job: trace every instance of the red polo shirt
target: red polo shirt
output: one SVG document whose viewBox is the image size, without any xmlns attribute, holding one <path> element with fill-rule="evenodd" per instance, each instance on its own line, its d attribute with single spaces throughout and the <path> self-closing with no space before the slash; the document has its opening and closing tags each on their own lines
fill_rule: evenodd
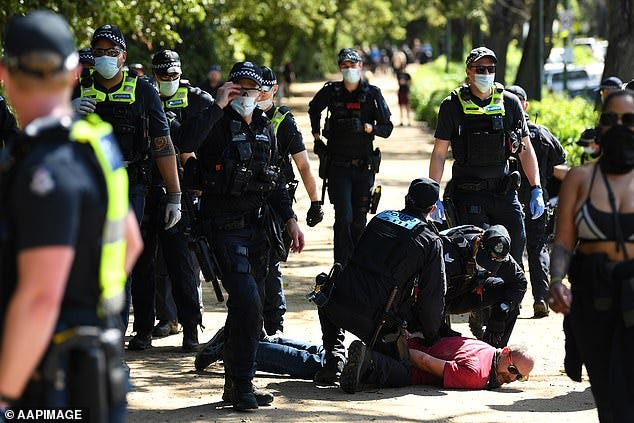
<svg viewBox="0 0 634 423">
<path fill-rule="evenodd" d="M 419 338 L 413 338 L 408 341 L 409 348 L 419 350 L 439 359 L 447 361 L 444 368 L 444 376 L 442 380 L 429 373 L 413 367 L 411 369 L 411 385 L 440 385 L 446 388 L 475 389 L 485 389 L 488 383 L 492 362 L 496 349 L 484 342 L 476 339 L 460 337 L 441 338 L 437 343 L 429 347 L 424 346 Z"/>
</svg>

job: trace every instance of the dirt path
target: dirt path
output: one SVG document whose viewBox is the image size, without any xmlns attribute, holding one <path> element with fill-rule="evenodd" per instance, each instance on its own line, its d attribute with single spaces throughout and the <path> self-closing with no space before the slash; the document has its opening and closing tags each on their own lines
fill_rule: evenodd
<svg viewBox="0 0 634 423">
<path fill-rule="evenodd" d="M 135 390 L 129 396 L 130 422 L 288 421 L 292 422 L 373 421 L 504 422 L 573 422 L 577 423 L 598 421 L 586 376 L 583 383 L 574 383 L 561 373 L 564 354 L 563 347 L 562 316 L 556 315 L 537 320 L 532 320 L 532 299 L 529 290 L 510 342 L 527 344 L 537 361 L 530 380 L 524 384 L 514 383 L 496 391 L 459 391 L 420 386 L 397 389 L 382 389 L 349 395 L 337 388 L 318 388 L 311 381 L 296 380 L 281 376 L 258 373 L 255 383 L 272 391 L 276 398 L 272 405 L 251 413 L 238 413 L 221 402 L 223 379 L 223 365 L 213 364 L 206 372 L 196 373 L 193 368 L 193 355 L 180 352 L 181 334 L 153 341 L 154 348 L 147 352 L 126 352 Z M 330 204 L 325 205 L 326 218 L 316 228 L 306 228 L 305 217 L 309 203 L 305 191 L 299 187 L 296 211 L 306 235 L 306 248 L 303 253 L 291 256 L 284 269 L 288 309 L 285 322 L 285 336 L 320 343 L 321 335 L 315 307 L 303 298 L 312 287 L 314 275 L 327 269 L 332 262 L 332 236 L 333 210 Z M 383 162 L 377 179 L 383 186 L 380 209 L 400 208 L 409 183 L 414 177 L 427 175 L 433 139 L 428 129 L 418 122 L 412 127 L 396 126 L 390 138 L 376 142 L 383 152 Z M 316 173 L 317 161 L 312 152 L 312 139 L 307 113 L 307 103 L 323 83 L 295 83 L 293 87 L 294 97 L 288 100 L 302 130 Z M 201 342 L 207 341 L 225 321 L 225 304 L 217 304 L 210 286 L 204 286 L 205 313 L 203 318 L 206 329 L 200 336 Z M 371 82 L 381 87 L 393 113 L 393 122 L 400 123 L 396 101 L 396 80 L 376 77 Z M 464 318 L 457 317 L 453 327 L 468 337 L 469 332 Z M 350 343 L 354 337 L 348 336 L 346 341 Z"/>
</svg>

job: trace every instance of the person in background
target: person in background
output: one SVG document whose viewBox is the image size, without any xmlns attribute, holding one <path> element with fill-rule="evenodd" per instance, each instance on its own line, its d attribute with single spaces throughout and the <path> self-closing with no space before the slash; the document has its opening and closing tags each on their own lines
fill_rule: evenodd
<svg viewBox="0 0 634 423">
<path fill-rule="evenodd" d="M 208 93 L 214 98 L 216 99 L 218 88 L 225 83 L 222 79 L 222 70 L 219 65 L 213 64 L 215 65 L 210 66 L 207 73 L 207 77 L 205 80 L 198 84 L 199 88 Z"/>
</svg>

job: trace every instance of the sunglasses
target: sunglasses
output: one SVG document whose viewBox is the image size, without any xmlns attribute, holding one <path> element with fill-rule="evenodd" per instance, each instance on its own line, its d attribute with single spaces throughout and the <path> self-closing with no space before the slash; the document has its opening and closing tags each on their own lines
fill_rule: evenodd
<svg viewBox="0 0 634 423">
<path fill-rule="evenodd" d="M 254 98 L 259 96 L 261 89 L 257 88 L 248 88 L 240 87 L 239 91 L 239 95 Z"/>
<path fill-rule="evenodd" d="M 173 81 L 179 79 L 181 75 L 180 73 L 168 73 L 170 74 L 158 75 L 159 74 L 156 75 L 158 80 L 161 81 Z"/>
<path fill-rule="evenodd" d="M 470 66 L 471 69 L 475 69 L 476 74 L 483 74 L 487 73 L 492 74 L 496 72 L 496 65 L 487 65 L 489 66 L 481 65 L 478 65 L 474 66 Z"/>
<path fill-rule="evenodd" d="M 521 374 L 516 366 L 513 362 L 512 357 L 512 352 L 513 351 L 509 350 L 509 360 L 510 364 L 507 367 L 508 372 L 513 375 L 515 375 L 515 380 L 517 381 L 524 382 L 528 380 L 528 376 L 525 376 Z"/>
<path fill-rule="evenodd" d="M 625 126 L 634 126 L 634 113 L 627 113 L 619 114 L 611 112 L 605 112 L 600 115 L 599 123 L 603 126 L 611 127 L 616 125 L 620 122 Z"/>
<path fill-rule="evenodd" d="M 106 49 L 100 48 L 93 48 L 92 51 L 94 57 L 103 57 L 101 56 L 118 57 L 123 51 L 123 50 L 116 48 L 110 48 Z"/>
</svg>

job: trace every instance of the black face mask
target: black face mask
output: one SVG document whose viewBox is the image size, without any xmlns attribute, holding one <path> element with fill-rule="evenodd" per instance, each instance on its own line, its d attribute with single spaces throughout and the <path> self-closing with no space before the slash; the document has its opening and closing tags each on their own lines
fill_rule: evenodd
<svg viewBox="0 0 634 423">
<path fill-rule="evenodd" d="M 634 135 L 627 126 L 620 125 L 615 125 L 600 136 L 600 142 L 602 153 L 600 160 L 601 165 L 605 172 L 609 174 L 623 174 L 628 172 L 634 168 Z"/>
</svg>

